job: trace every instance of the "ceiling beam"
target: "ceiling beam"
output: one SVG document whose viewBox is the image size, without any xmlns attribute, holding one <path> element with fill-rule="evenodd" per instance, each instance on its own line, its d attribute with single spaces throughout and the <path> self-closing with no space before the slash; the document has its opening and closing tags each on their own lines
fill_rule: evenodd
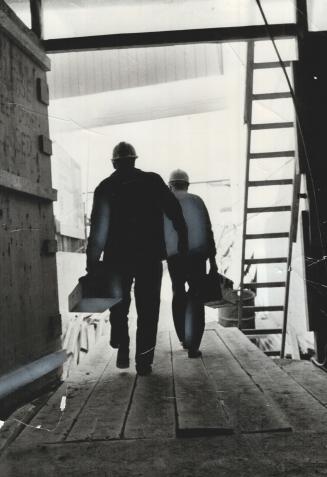
<svg viewBox="0 0 327 477">
<path fill-rule="evenodd" d="M 43 44 L 47 53 L 56 53 L 82 51 L 140 47 L 150 47 L 172 45 L 197 43 L 226 42 L 269 39 L 270 35 L 276 38 L 288 38 L 297 35 L 297 24 L 273 24 L 267 29 L 265 25 L 200 29 L 163 31 L 152 32 L 128 33 L 79 37 L 53 39 L 43 40 Z"/>
</svg>

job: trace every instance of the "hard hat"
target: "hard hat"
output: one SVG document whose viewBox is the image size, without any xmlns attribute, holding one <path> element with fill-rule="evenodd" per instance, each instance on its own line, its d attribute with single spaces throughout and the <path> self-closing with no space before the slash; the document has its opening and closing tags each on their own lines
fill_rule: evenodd
<svg viewBox="0 0 327 477">
<path fill-rule="evenodd" d="M 116 160 L 128 158 L 126 159 L 136 159 L 138 156 L 136 154 L 135 148 L 130 144 L 125 142 L 121 142 L 115 146 L 113 150 L 113 153 L 112 160 Z"/>
<path fill-rule="evenodd" d="M 184 171 L 180 169 L 178 169 L 173 171 L 172 171 L 169 178 L 169 183 L 174 182 L 185 182 L 189 184 L 189 178 L 188 174 Z"/>
</svg>

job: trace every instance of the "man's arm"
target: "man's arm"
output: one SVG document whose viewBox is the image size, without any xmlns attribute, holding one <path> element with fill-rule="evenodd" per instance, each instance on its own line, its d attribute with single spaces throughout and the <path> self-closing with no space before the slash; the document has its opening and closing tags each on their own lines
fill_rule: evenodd
<svg viewBox="0 0 327 477">
<path fill-rule="evenodd" d="M 168 218 L 171 220 L 176 231 L 178 236 L 178 252 L 185 255 L 188 251 L 188 237 L 187 226 L 183 214 L 181 206 L 179 202 L 160 176 L 157 176 L 159 183 L 158 185 L 163 209 Z"/>
<path fill-rule="evenodd" d="M 217 270 L 217 266 L 215 256 L 216 258 L 216 252 L 217 254 L 216 248 L 212 226 L 207 208 L 201 198 L 201 201 L 203 205 L 203 209 L 204 211 L 206 228 L 208 239 L 208 255 L 210 263 L 210 269 L 213 270 Z"/>
<path fill-rule="evenodd" d="M 109 218 L 110 212 L 109 203 L 103 192 L 98 187 L 94 194 L 93 204 L 91 216 L 91 225 L 86 254 L 87 254 L 87 271 L 91 274 L 99 260 L 101 255 L 101 254 L 104 249 L 107 239 L 109 230 Z"/>
</svg>

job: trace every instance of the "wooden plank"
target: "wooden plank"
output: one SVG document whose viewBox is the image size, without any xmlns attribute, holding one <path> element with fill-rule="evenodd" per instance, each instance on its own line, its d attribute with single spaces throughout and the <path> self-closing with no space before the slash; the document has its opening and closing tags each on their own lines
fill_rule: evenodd
<svg viewBox="0 0 327 477">
<path fill-rule="evenodd" d="M 172 368 L 170 340 L 168 331 L 158 334 L 154 361 L 153 372 L 150 376 L 144 377 L 137 377 L 136 387 L 127 420 L 124 433 L 124 437 L 129 439 L 142 438 L 154 438 L 175 437 L 175 409 Z"/>
<path fill-rule="evenodd" d="M 277 405 L 255 385 L 248 374 L 243 370 L 230 352 L 221 340 L 213 330 L 206 330 L 203 337 L 202 346 L 204 350 L 203 359 L 206 369 L 215 384 L 218 398 L 223 405 L 230 422 L 241 432 L 245 433 L 266 432 L 279 432 L 290 431 L 291 427 L 285 416 Z"/>
<path fill-rule="evenodd" d="M 173 368 L 177 417 L 177 426 L 176 430 L 177 436 L 184 437 L 218 434 L 228 434 L 233 433 L 233 428 L 226 418 L 224 410 L 221 403 L 217 398 L 216 390 L 214 385 L 207 375 L 202 359 L 188 359 L 186 351 L 180 348 L 180 344 L 172 331 L 171 336 L 173 356 Z"/>
<path fill-rule="evenodd" d="M 35 444 L 43 442 L 49 442 L 51 443 L 65 440 L 65 439 L 93 391 L 97 383 L 108 364 L 111 354 L 107 342 L 104 340 L 97 348 L 96 352 L 88 354 L 84 361 L 69 375 L 69 379 L 55 392 L 49 400 L 30 422 L 31 427 L 27 427 L 18 437 L 17 442 L 23 445 L 28 445 L 31 441 Z M 67 397 L 66 408 L 64 412 L 60 412 L 60 404 L 63 396 Z"/>
<path fill-rule="evenodd" d="M 223 42 L 268 39 L 270 34 L 275 38 L 292 38 L 296 33 L 297 28 L 295 24 L 272 24 L 268 33 L 265 25 L 261 25 L 230 27 L 163 31 L 132 33 L 65 38 L 42 40 L 46 53 L 54 53 L 78 51 L 107 49 L 130 48 L 150 46 L 157 46 L 215 42 Z"/>
<path fill-rule="evenodd" d="M 304 360 L 294 360 L 284 359 L 278 361 L 279 366 L 309 393 L 313 395 L 319 402 L 325 406 L 327 406 L 327 395 L 326 391 L 327 383 L 327 372 L 316 367 L 312 362 Z"/>
<path fill-rule="evenodd" d="M 325 431 L 327 426 L 327 409 L 301 386 L 289 375 L 285 372 L 261 351 L 244 335 L 237 328 L 223 328 L 215 325 L 216 331 L 220 337 L 244 370 L 251 375 L 252 380 L 267 394 L 277 403 L 286 416 L 295 431 Z"/>
<path fill-rule="evenodd" d="M 42 477 L 46 476 L 93 477 L 198 477 L 231 477 L 231 470 L 236 477 L 244 477 L 273 476 L 266 470 L 271 469 L 271 461 L 265 466 L 256 459 L 259 450 L 253 451 L 247 443 L 248 439 L 237 435 L 229 436 L 213 436 L 209 439 L 202 438 L 184 439 L 146 439 L 86 442 L 64 443 L 41 446 L 31 446 L 27 449 L 16 446 L 10 448 L 5 458 L 0 460 L 0 474 L 4 477 Z M 295 477 L 302 477 L 303 474 L 297 473 Z"/>
<path fill-rule="evenodd" d="M 0 187 L 8 189 L 42 199 L 49 201 L 57 201 L 57 191 L 51 188 L 45 187 L 37 183 L 33 182 L 28 179 L 24 177 L 13 174 L 4 170 L 0 170 Z"/>
<path fill-rule="evenodd" d="M 73 426 L 66 437 L 66 441 L 101 440 L 119 439 L 123 436 L 124 428 L 128 412 L 131 404 L 135 386 L 136 376 L 134 369 L 130 368 L 125 370 L 118 369 L 115 364 L 116 355 L 116 351 L 112 353 L 112 358 L 101 378 L 97 383 L 92 394 L 88 400 L 75 421 Z M 134 339 L 131 339 L 131 357 L 134 353 Z M 144 407 L 141 413 L 143 419 L 145 415 Z M 146 409 L 147 409 L 150 403 L 147 403 Z"/>
</svg>

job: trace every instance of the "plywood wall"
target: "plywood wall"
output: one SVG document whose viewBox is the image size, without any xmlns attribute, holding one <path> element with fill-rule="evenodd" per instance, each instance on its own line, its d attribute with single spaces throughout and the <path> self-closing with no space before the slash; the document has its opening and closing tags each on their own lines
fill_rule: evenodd
<svg viewBox="0 0 327 477">
<path fill-rule="evenodd" d="M 58 349 L 60 345 L 61 324 L 58 308 L 56 269 L 54 239 L 53 201 L 56 195 L 51 186 L 51 143 L 48 138 L 46 70 L 49 66 L 49 62 L 36 40 L 19 21 L 9 14 L 4 5 L 0 1 L 0 264 L 0 376 Z"/>
</svg>

